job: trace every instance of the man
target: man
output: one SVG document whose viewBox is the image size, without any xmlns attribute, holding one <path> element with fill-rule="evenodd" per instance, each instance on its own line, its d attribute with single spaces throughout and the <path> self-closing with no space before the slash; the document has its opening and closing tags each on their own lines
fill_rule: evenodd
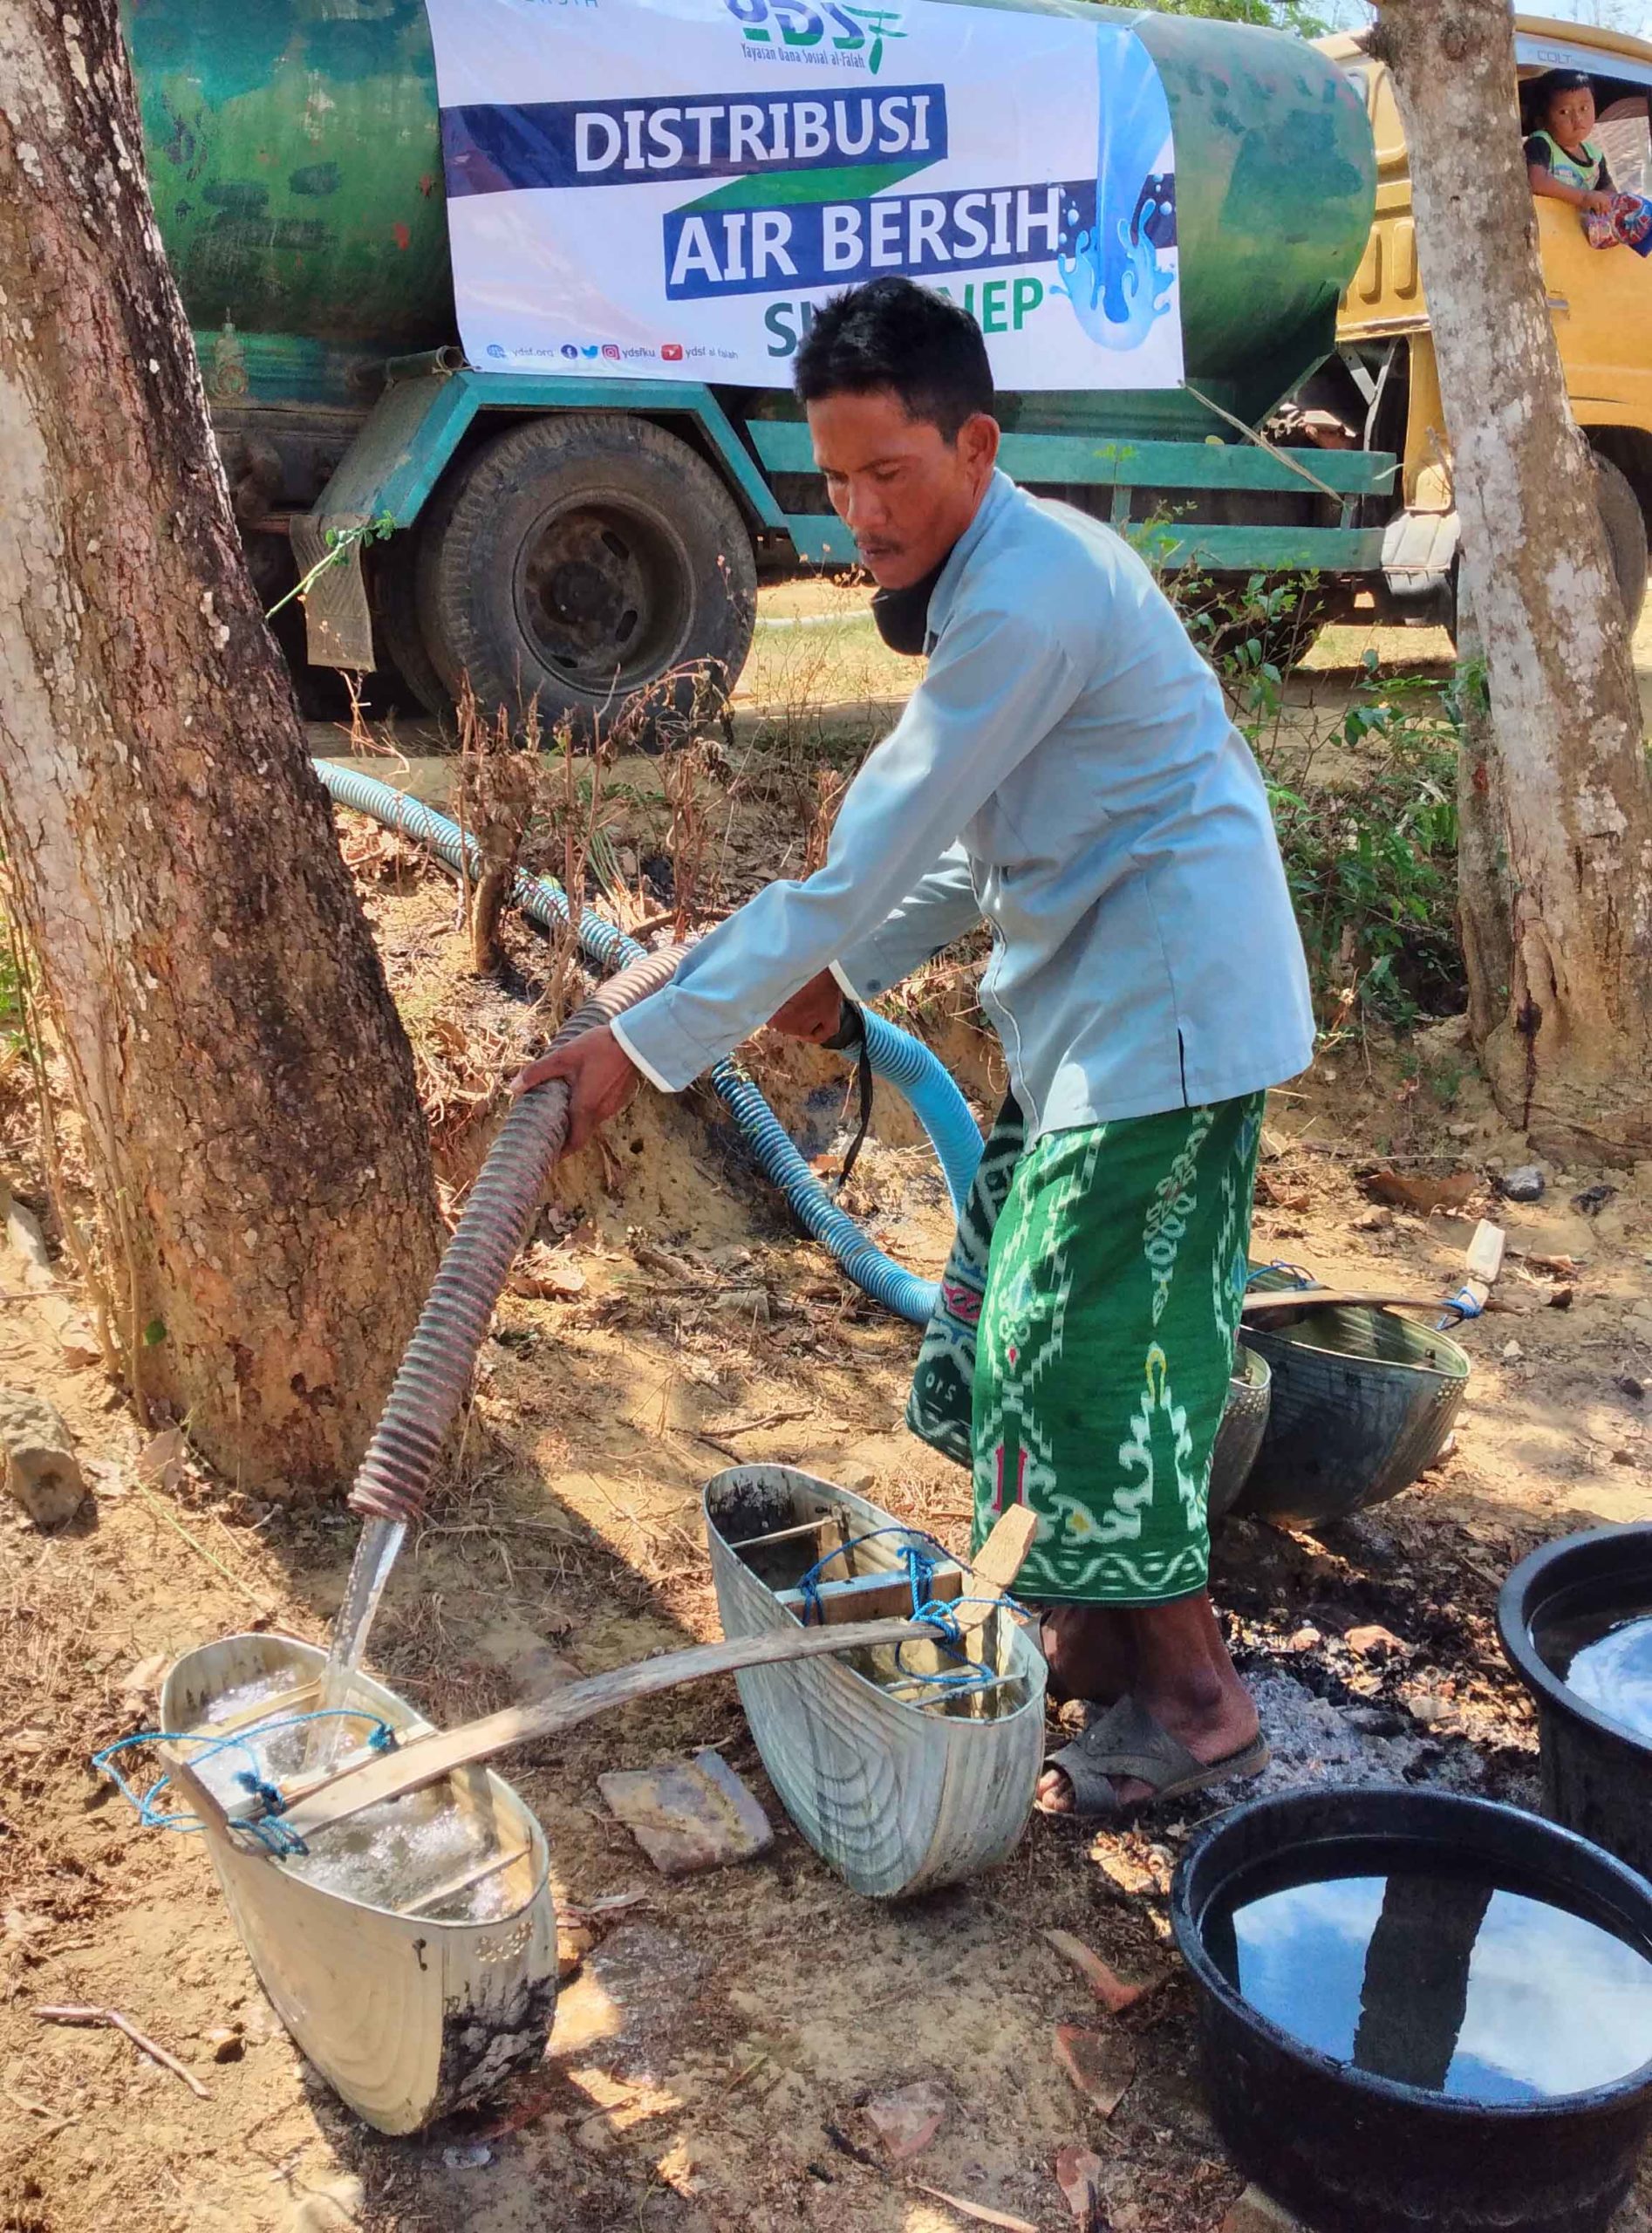
<svg viewBox="0 0 1652 2233">
<path fill-rule="evenodd" d="M 823 869 L 803 883 L 773 883 L 693 950 L 668 988 L 524 1072 L 519 1084 L 569 1081 L 574 1148 L 625 1104 L 642 1076 L 677 1092 L 763 1022 L 817 1042 L 838 1029 L 843 996 L 876 997 L 985 915 L 994 935 L 980 999 L 1002 1038 L 1010 1081 L 924 1342 L 907 1419 L 918 1434 L 973 1466 L 977 1544 L 1007 1499 L 1027 1502 L 1041 1525 L 1018 1588 L 1040 1604 L 1054 1688 L 1099 1708 L 1083 1735 L 1054 1757 L 1039 1788 L 1045 1809 L 1101 1817 L 1260 1768 L 1267 1753 L 1206 1596 L 1205 1490 L 1243 1289 L 1263 1090 L 1307 1066 L 1314 1038 L 1306 972 L 1260 778 L 1212 678 L 1141 561 L 1106 527 L 1025 495 L 994 468 L 1000 434 L 985 344 L 967 313 L 903 278 L 881 278 L 828 304 L 799 352 L 795 382 L 832 501 L 879 587 L 873 607 L 886 639 L 931 661 L 895 731 L 870 755 L 844 797 Z"/>
</svg>

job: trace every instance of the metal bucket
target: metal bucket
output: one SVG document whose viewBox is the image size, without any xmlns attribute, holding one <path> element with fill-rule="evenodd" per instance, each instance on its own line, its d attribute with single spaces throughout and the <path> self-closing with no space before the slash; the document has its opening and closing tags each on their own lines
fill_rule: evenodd
<svg viewBox="0 0 1652 2233">
<path fill-rule="evenodd" d="M 1290 1322 L 1246 1325 L 1241 1340 L 1272 1368 L 1272 1398 L 1265 1433 L 1236 1509 L 1250 1516 L 1307 1529 L 1348 1517 L 1398 1494 L 1437 1459 L 1457 1417 L 1467 1385 L 1470 1359 L 1450 1338 L 1390 1309 L 1361 1306 L 1305 1308 Z M 1253 1278 L 1253 1286 L 1276 1292 L 1294 1284 L 1288 1274 L 1266 1271 Z"/>
<path fill-rule="evenodd" d="M 1241 1345 L 1237 1349 L 1225 1405 L 1213 1447 L 1207 1500 L 1207 1519 L 1212 1524 L 1232 1509 L 1245 1488 L 1263 1440 L 1271 1409 L 1271 1371 L 1267 1361 L 1258 1350 Z"/>
<path fill-rule="evenodd" d="M 510 1850 L 509 1911 L 484 1922 L 447 1922 L 370 1904 L 305 1881 L 274 1854 L 228 1832 L 217 1810 L 201 1802 L 188 1762 L 196 1747 L 160 1748 L 181 1794 L 197 1797 L 206 1844 L 236 1928 L 270 2002 L 302 2052 L 358 2115 L 384 2133 L 406 2134 L 492 2093 L 505 2077 L 538 2064 L 550 2035 L 557 1985 L 556 1928 L 544 1834 L 530 1811 L 504 1781 L 479 1766 L 456 1771 L 446 1785 L 457 1806 L 483 1819 L 504 1851 Z M 165 1677 L 160 1704 L 162 1727 L 175 1733 L 202 1731 L 215 1701 L 250 1683 L 290 1676 L 290 1683 L 258 1705 L 262 1719 L 304 1711 L 316 1702 L 324 1652 L 277 1635 L 244 1635 L 222 1639 L 184 1655 Z M 432 1726 L 397 1695 L 358 1672 L 352 1677 L 348 1702 L 406 1736 L 429 1734 Z"/>
</svg>

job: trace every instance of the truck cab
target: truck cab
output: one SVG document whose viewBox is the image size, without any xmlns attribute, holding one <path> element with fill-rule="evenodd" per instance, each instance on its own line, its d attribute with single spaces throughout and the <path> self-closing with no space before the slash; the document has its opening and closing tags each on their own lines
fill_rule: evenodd
<svg viewBox="0 0 1652 2233">
<path fill-rule="evenodd" d="M 1381 576 L 1373 584 L 1381 617 L 1454 625 L 1458 531 L 1451 454 L 1419 265 L 1405 140 L 1389 71 L 1365 53 L 1363 34 L 1340 34 L 1317 43 L 1357 89 L 1371 123 L 1378 170 L 1375 220 L 1362 258 L 1340 304 L 1336 357 L 1317 372 L 1302 399 L 1365 446 L 1396 449 L 1401 457 L 1400 503 L 1386 524 Z M 1595 457 L 1601 506 L 1616 574 L 1632 621 L 1640 612 L 1648 579 L 1648 517 L 1652 515 L 1652 268 L 1627 247 L 1592 248 L 1574 208 L 1541 198 L 1533 203 L 1542 269 L 1571 404 Z M 1523 85 L 1556 66 L 1586 72 L 1594 81 L 1599 123 L 1593 138 L 1606 152 L 1614 184 L 1627 192 L 1652 191 L 1648 105 L 1652 101 L 1652 43 L 1596 27 L 1521 14 L 1515 22 L 1517 68 Z M 1522 136 L 1533 120 L 1511 113 L 1507 130 Z"/>
</svg>

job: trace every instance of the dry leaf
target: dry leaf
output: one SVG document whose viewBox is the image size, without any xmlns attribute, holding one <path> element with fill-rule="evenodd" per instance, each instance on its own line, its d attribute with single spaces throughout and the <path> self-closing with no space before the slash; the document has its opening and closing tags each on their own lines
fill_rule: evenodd
<svg viewBox="0 0 1652 2233">
<path fill-rule="evenodd" d="M 1055 2047 L 1057 2060 L 1075 2086 L 1104 2117 L 1110 2118 L 1134 2079 L 1137 2058 L 1128 2041 L 1119 2035 L 1106 2035 L 1078 2026 L 1064 2025 L 1056 2027 Z"/>
<path fill-rule="evenodd" d="M 1459 1171 L 1444 1178 L 1410 1178 L 1387 1169 L 1370 1174 L 1361 1182 L 1365 1192 L 1376 1200 L 1424 1216 L 1441 1210 L 1459 1210 L 1481 1189 L 1482 1180 L 1474 1171 Z"/>
<path fill-rule="evenodd" d="M 161 1431 L 154 1435 L 136 1458 L 134 1468 L 139 1479 L 156 1482 L 168 1489 L 174 1487 L 181 1476 L 188 1445 L 181 1428 L 174 1426 Z"/>
</svg>

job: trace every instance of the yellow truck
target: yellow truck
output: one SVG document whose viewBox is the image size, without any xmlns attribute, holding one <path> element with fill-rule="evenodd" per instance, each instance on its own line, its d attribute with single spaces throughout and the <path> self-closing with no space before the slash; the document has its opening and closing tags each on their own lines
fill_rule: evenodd
<svg viewBox="0 0 1652 2233">
<path fill-rule="evenodd" d="M 1389 73 L 1364 52 L 1362 34 L 1340 34 L 1316 42 L 1341 67 L 1363 99 L 1373 130 L 1379 173 L 1375 219 L 1364 256 L 1340 305 L 1336 351 L 1297 396 L 1296 437 L 1400 454 L 1403 482 L 1385 522 L 1382 574 L 1359 585 L 1373 593 L 1379 618 L 1453 624 L 1458 529 L 1431 335 L 1420 276 L 1406 148 Z M 1652 264 L 1624 247 L 1591 248 L 1575 208 L 1546 198 L 1535 203 L 1542 267 L 1571 403 L 1595 455 L 1601 509 L 1618 578 L 1631 618 L 1638 616 L 1648 581 L 1648 518 L 1652 516 Z M 1652 97 L 1652 43 L 1600 29 L 1524 14 L 1516 17 L 1516 62 L 1523 83 L 1556 66 L 1587 72 L 1594 82 L 1599 122 L 1593 137 L 1606 151 L 1614 185 L 1652 192 L 1652 160 L 1649 160 L 1649 101 Z M 1522 120 L 1511 113 L 1510 133 L 1522 131 Z"/>
</svg>

